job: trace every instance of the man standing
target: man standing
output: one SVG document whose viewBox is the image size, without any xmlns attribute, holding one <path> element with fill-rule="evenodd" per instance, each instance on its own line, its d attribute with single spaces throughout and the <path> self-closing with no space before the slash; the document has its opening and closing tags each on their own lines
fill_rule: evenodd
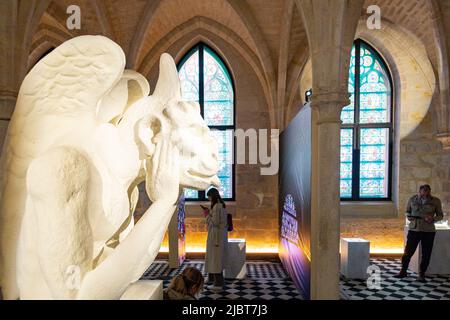
<svg viewBox="0 0 450 320">
<path fill-rule="evenodd" d="M 436 231 L 434 223 L 443 219 L 443 215 L 441 202 L 439 198 L 431 196 L 431 187 L 428 185 L 421 185 L 418 194 L 410 198 L 408 202 L 406 211 L 409 222 L 408 229 L 407 241 L 402 259 L 402 267 L 400 273 L 394 277 L 401 278 L 407 277 L 407 270 L 411 259 L 420 243 L 422 247 L 422 253 L 419 274 L 417 280 L 426 283 L 425 274 L 429 264 L 433 246 Z"/>
</svg>

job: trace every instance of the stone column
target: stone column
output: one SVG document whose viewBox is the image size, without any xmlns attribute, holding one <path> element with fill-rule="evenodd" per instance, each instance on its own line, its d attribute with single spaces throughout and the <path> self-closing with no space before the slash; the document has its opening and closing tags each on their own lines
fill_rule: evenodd
<svg viewBox="0 0 450 320">
<path fill-rule="evenodd" d="M 311 299 L 339 299 L 339 266 L 340 210 L 339 176 L 340 170 L 340 130 L 341 122 L 340 118 L 341 108 L 349 103 L 348 94 L 325 93 L 313 94 L 312 107 L 312 171 L 311 182 L 311 258 Z"/>
<path fill-rule="evenodd" d="M 33 34 L 36 30 L 41 17 L 51 0 L 31 0 L 27 1 L 0 1 L 0 107 L 0 154 L 7 128 L 13 112 L 15 105 L 20 85 L 27 72 L 27 62 Z"/>
<path fill-rule="evenodd" d="M 351 47 L 353 43 L 357 25 L 363 6 L 364 0 L 295 0 L 301 13 L 308 37 L 312 64 L 313 78 L 312 119 L 312 151 L 311 230 L 311 299 L 339 299 L 339 248 L 340 226 L 339 164 L 340 152 L 340 114 L 343 107 L 349 104 L 348 83 L 348 77 Z"/>
</svg>

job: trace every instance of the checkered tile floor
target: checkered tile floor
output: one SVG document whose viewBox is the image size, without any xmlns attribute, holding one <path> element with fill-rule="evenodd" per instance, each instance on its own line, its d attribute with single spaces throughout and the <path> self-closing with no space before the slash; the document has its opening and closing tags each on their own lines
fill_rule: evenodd
<svg viewBox="0 0 450 320">
<path fill-rule="evenodd" d="M 302 298 L 280 263 L 272 262 L 266 262 L 252 261 L 246 263 L 247 273 L 247 278 L 240 280 L 225 280 L 224 290 L 221 292 L 213 292 L 205 289 L 199 299 L 202 300 L 233 300 L 237 299 L 254 300 L 266 300 L 279 299 L 283 300 L 302 299 Z M 186 260 L 179 269 L 170 269 L 167 261 L 162 261 L 156 260 L 148 269 L 144 274 L 142 279 L 156 279 L 163 280 L 164 289 L 168 286 L 172 278 L 181 272 L 187 267 L 194 267 L 200 270 L 205 277 L 203 261 L 195 260 Z"/>
<path fill-rule="evenodd" d="M 341 279 L 341 290 L 344 296 L 353 300 L 450 300 L 450 276 L 429 276 L 427 284 L 415 281 L 416 274 L 409 272 L 410 277 L 403 279 L 392 278 L 400 271 L 400 259 L 371 259 L 371 265 L 378 266 L 381 272 L 381 289 L 368 289 L 366 280 L 355 280 Z M 280 263 L 261 261 L 246 262 L 247 278 L 240 280 L 225 280 L 224 291 L 216 293 L 205 289 L 199 300 L 209 300 L 213 299 L 228 300 L 240 299 L 253 300 L 267 300 L 276 299 L 289 300 L 302 298 Z M 203 260 L 186 260 L 179 269 L 170 269 L 167 261 L 157 260 L 148 268 L 141 279 L 162 279 L 165 289 L 172 278 L 189 266 L 198 268 L 206 277 Z"/>
<path fill-rule="evenodd" d="M 397 279 L 392 277 L 400 271 L 400 259 L 371 259 L 371 264 L 379 267 L 381 271 L 381 281 L 380 285 L 381 289 L 368 289 L 367 284 L 365 280 L 351 280 L 341 279 L 341 290 L 352 299 L 357 300 L 450 300 L 450 276 L 431 276 L 427 277 L 428 283 L 416 282 L 417 273 L 409 272 L 410 277 L 402 279 Z"/>
</svg>

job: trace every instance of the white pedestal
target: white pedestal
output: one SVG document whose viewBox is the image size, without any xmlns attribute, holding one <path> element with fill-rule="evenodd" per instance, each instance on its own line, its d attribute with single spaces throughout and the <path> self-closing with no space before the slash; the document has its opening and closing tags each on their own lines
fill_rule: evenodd
<svg viewBox="0 0 450 320">
<path fill-rule="evenodd" d="M 340 261 L 340 272 L 348 279 L 366 279 L 368 276 L 367 270 L 370 265 L 370 242 L 364 239 L 358 238 L 341 238 L 340 243 L 341 250 Z"/>
<path fill-rule="evenodd" d="M 120 299 L 121 300 L 163 300 L 163 280 L 139 280 L 129 286 Z"/>
<path fill-rule="evenodd" d="M 450 228 L 437 228 L 431 257 L 429 266 L 426 273 L 428 275 L 450 275 Z M 410 270 L 417 273 L 419 272 L 420 260 L 422 252 L 420 244 L 411 260 L 409 267 L 409 271 Z M 405 245 L 406 243 L 408 229 L 409 228 L 405 227 Z"/>
<path fill-rule="evenodd" d="M 246 275 L 246 264 L 245 266 L 246 259 L 246 243 L 245 239 L 228 239 L 228 242 L 225 254 L 224 269 L 224 277 L 228 279 L 243 279 Z"/>
</svg>

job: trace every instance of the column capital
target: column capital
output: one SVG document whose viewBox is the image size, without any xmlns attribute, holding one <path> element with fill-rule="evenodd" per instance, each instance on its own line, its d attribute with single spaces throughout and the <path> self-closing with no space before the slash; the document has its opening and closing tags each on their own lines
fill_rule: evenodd
<svg viewBox="0 0 450 320">
<path fill-rule="evenodd" d="M 442 132 L 444 133 L 440 133 L 436 134 L 436 139 L 440 141 L 444 150 L 450 150 L 450 132 Z"/>
<path fill-rule="evenodd" d="M 341 123 L 341 114 L 342 108 L 350 104 L 349 93 L 339 92 L 324 92 L 322 93 L 313 93 L 311 107 L 314 111 L 315 109 L 318 113 L 318 124 L 327 123 Z"/>
<path fill-rule="evenodd" d="M 348 92 L 338 91 L 322 91 L 324 92 L 319 92 L 317 93 L 313 92 L 312 99 L 312 101 L 318 104 L 333 104 L 339 106 L 342 108 L 349 104 L 350 104 L 350 98 L 349 100 L 350 95 Z"/>
</svg>

